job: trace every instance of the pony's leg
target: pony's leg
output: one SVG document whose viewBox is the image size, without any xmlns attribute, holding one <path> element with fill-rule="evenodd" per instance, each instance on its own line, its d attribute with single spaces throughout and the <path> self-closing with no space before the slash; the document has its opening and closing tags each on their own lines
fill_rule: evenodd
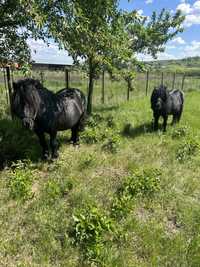
<svg viewBox="0 0 200 267">
<path fill-rule="evenodd" d="M 56 138 L 57 132 L 54 132 L 50 134 L 50 145 L 52 153 L 52 158 L 57 158 L 58 156 L 58 144 Z"/>
<path fill-rule="evenodd" d="M 40 144 L 42 148 L 42 154 L 44 159 L 47 159 L 49 154 L 48 150 L 48 146 L 46 142 L 44 132 L 36 131 L 36 133 L 39 139 Z"/>
<path fill-rule="evenodd" d="M 163 122 L 163 131 L 166 132 L 166 129 L 168 117 L 166 114 L 165 116 L 163 116 L 164 121 Z"/>
<path fill-rule="evenodd" d="M 78 144 L 79 140 L 79 134 L 78 136 L 79 128 L 79 123 L 77 124 L 71 129 L 72 133 L 71 140 L 73 142 L 73 146 L 74 145 Z"/>
<path fill-rule="evenodd" d="M 183 109 L 183 107 L 181 107 L 179 114 L 177 116 L 177 122 L 179 122 L 180 121 Z"/>
<path fill-rule="evenodd" d="M 175 114 L 173 116 L 172 125 L 174 125 L 179 121 L 178 116 L 179 115 Z"/>
<path fill-rule="evenodd" d="M 154 115 L 154 130 L 157 131 L 158 129 L 158 127 L 159 115 L 155 114 Z"/>
</svg>

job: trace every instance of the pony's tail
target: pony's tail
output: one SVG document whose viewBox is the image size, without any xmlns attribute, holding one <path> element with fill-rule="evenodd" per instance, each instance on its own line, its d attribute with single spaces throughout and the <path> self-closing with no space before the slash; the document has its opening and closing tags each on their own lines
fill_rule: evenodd
<svg viewBox="0 0 200 267">
<path fill-rule="evenodd" d="M 183 106 L 184 103 L 184 92 L 182 91 L 180 91 L 180 95 L 182 103 Z"/>
<path fill-rule="evenodd" d="M 79 131 L 83 131 L 86 125 L 88 117 L 87 111 L 85 110 L 82 115 L 79 122 Z"/>
</svg>

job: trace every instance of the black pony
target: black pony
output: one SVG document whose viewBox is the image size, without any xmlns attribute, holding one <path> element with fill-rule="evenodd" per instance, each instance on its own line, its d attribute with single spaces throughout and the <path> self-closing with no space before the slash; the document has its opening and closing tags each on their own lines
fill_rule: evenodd
<svg viewBox="0 0 200 267">
<path fill-rule="evenodd" d="M 71 140 L 75 145 L 78 140 L 78 132 L 80 129 L 86 116 L 86 99 L 83 93 L 77 89 L 63 89 L 56 93 L 50 91 L 43 87 L 41 83 L 37 80 L 31 79 L 24 79 L 26 80 L 21 80 L 13 84 L 14 91 L 12 97 L 12 105 L 11 105 L 13 113 L 22 120 L 24 126 L 32 130 L 34 130 L 38 137 L 43 150 L 43 157 L 48 158 L 48 146 L 46 142 L 44 133 L 48 133 L 50 136 L 50 147 L 52 151 L 52 157 L 55 158 L 58 156 L 58 146 L 56 140 L 57 131 L 71 129 L 72 133 Z"/>
<path fill-rule="evenodd" d="M 158 125 L 159 117 L 162 116 L 163 118 L 163 130 L 166 131 L 166 127 L 167 123 L 168 115 L 173 115 L 173 119 L 172 124 L 179 122 L 182 113 L 184 101 L 184 95 L 182 91 L 178 90 L 168 91 L 166 86 L 161 85 L 159 88 L 154 88 L 154 89 L 151 96 L 151 107 L 153 111 L 154 121 L 154 129 L 156 130 L 158 129 Z"/>
</svg>

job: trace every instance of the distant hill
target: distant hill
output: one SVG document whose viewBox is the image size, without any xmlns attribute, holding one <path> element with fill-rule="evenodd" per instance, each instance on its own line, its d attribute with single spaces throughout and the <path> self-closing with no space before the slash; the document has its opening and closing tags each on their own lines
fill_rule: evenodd
<svg viewBox="0 0 200 267">
<path fill-rule="evenodd" d="M 188 57 L 188 58 L 173 60 L 167 60 L 153 61 L 147 62 L 145 63 L 147 68 L 150 70 L 163 71 L 175 72 L 180 73 L 185 73 L 190 75 L 194 75 L 199 74 L 200 76 L 200 57 Z"/>
</svg>

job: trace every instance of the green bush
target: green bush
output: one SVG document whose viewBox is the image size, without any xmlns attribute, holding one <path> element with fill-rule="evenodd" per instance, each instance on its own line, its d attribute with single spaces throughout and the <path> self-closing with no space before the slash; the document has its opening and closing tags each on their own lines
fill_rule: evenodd
<svg viewBox="0 0 200 267">
<path fill-rule="evenodd" d="M 84 131 L 81 136 L 81 137 L 85 143 L 89 144 L 93 144 L 99 142 L 100 138 L 100 135 L 99 130 L 100 129 L 96 128 L 91 127 L 93 128 L 86 127 Z"/>
<path fill-rule="evenodd" d="M 115 230 L 114 224 L 99 208 L 92 206 L 88 206 L 84 208 L 76 210 L 73 215 L 73 219 L 71 228 L 69 234 L 73 240 L 73 244 L 79 247 L 82 253 L 83 253 L 83 257 L 86 261 L 100 263 L 101 261 L 101 255 L 106 241 L 104 235 L 109 232 L 114 234 Z"/>
<path fill-rule="evenodd" d="M 65 181 L 61 181 L 49 180 L 45 186 L 44 191 L 44 196 L 46 201 L 50 203 L 54 202 L 62 197 L 66 195 L 73 189 L 73 185 L 72 182 L 64 180 Z"/>
<path fill-rule="evenodd" d="M 93 113 L 88 119 L 87 122 L 87 126 L 91 127 L 92 128 L 99 126 L 99 125 L 104 119 L 101 115 L 97 113 Z"/>
<path fill-rule="evenodd" d="M 114 120 L 114 117 L 111 115 L 110 115 L 106 117 L 106 121 L 107 127 L 112 128 L 113 128 L 117 125 L 116 124 Z"/>
<path fill-rule="evenodd" d="M 24 201 L 33 197 L 32 186 L 33 181 L 34 179 L 34 175 L 32 170 L 24 163 L 20 161 L 18 163 L 14 165 L 14 170 L 11 172 L 10 177 L 9 184 L 10 196 L 11 198 L 20 200 Z"/>
<path fill-rule="evenodd" d="M 95 155 L 92 153 L 88 154 L 87 153 L 81 161 L 79 167 L 80 169 L 84 169 L 92 166 L 95 164 Z"/>
<path fill-rule="evenodd" d="M 108 152 L 115 153 L 117 153 L 119 149 L 120 143 L 120 137 L 118 135 L 112 134 L 111 137 L 110 137 L 106 140 L 102 146 L 102 149 Z"/>
<path fill-rule="evenodd" d="M 180 162 L 184 162 L 184 161 L 192 158 L 192 156 L 195 156 L 199 151 L 199 147 L 200 149 L 199 143 L 194 139 L 187 139 L 189 140 L 185 140 L 182 144 L 179 145 L 177 150 L 176 153 L 176 159 Z"/>
<path fill-rule="evenodd" d="M 138 171 L 134 172 L 126 178 L 124 183 L 119 188 L 115 197 L 113 201 L 111 211 L 112 209 L 112 215 L 115 217 L 122 217 L 127 214 L 127 213 L 130 209 L 132 204 L 131 201 L 137 197 L 147 197 L 149 198 L 154 196 L 154 194 L 160 190 L 160 177 L 161 173 L 159 170 L 155 169 L 144 169 L 146 170 Z"/>
<path fill-rule="evenodd" d="M 185 125 L 185 126 L 180 127 L 178 128 L 174 128 L 172 132 L 172 138 L 174 138 L 174 139 L 188 136 L 189 132 L 190 134 L 190 129 L 189 127 Z"/>
</svg>

